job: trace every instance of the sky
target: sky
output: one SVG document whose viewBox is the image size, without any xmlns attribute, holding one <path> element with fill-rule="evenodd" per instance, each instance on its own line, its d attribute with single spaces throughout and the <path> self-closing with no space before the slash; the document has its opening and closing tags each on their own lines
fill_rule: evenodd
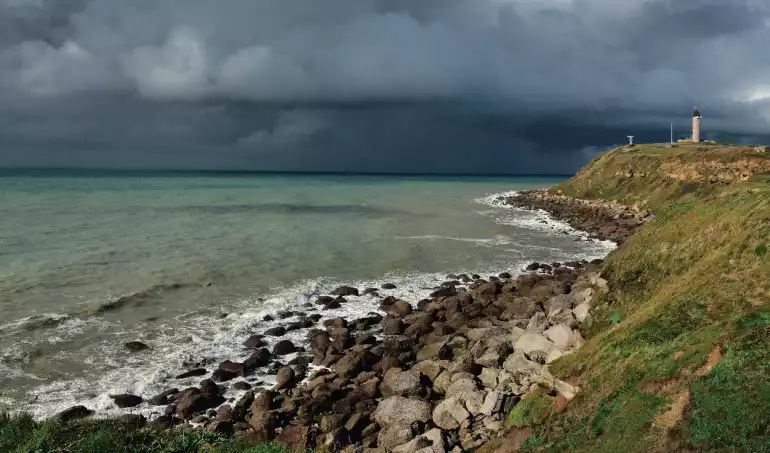
<svg viewBox="0 0 770 453">
<path fill-rule="evenodd" d="M 703 137 L 747 143 L 770 143 L 770 2 L 761 0 L 209 0 L 0 0 L 0 167 L 89 167 L 371 172 L 570 174 L 600 152 L 635 135 L 637 141 L 667 141 L 672 121 L 676 137 L 687 137 L 694 105 L 703 113 Z"/>
</svg>

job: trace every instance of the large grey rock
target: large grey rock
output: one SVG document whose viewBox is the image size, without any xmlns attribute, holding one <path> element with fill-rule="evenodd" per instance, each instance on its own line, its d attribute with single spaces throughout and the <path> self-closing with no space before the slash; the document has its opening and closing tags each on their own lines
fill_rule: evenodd
<svg viewBox="0 0 770 453">
<path fill-rule="evenodd" d="M 564 324 L 559 324 L 551 327 L 544 332 L 544 336 L 553 343 L 556 348 L 562 351 L 566 351 L 567 349 L 571 348 L 574 343 L 574 336 L 570 327 Z"/>
<path fill-rule="evenodd" d="M 464 404 L 468 411 L 475 415 L 479 414 L 484 401 L 484 394 L 478 388 L 475 382 L 469 379 L 463 378 L 452 383 L 447 390 L 447 394 L 452 397 L 456 398 Z"/>
<path fill-rule="evenodd" d="M 576 306 L 572 311 L 575 318 L 581 323 L 585 321 L 589 314 L 590 307 L 587 303 L 583 303 Z"/>
<path fill-rule="evenodd" d="M 574 316 L 572 310 L 568 309 L 556 309 L 549 312 L 548 316 L 548 320 L 552 325 L 564 324 L 570 327 L 570 328 L 577 327 L 579 324 L 577 320 Z"/>
<path fill-rule="evenodd" d="M 447 360 L 451 358 L 452 353 L 445 340 L 442 340 L 426 345 L 421 349 L 418 352 L 416 356 L 417 361 L 421 361 L 433 359 Z"/>
<path fill-rule="evenodd" d="M 546 314 L 542 312 L 537 312 L 529 321 L 526 328 L 527 332 L 542 332 L 549 327 L 549 323 Z"/>
<path fill-rule="evenodd" d="M 430 405 L 424 401 L 397 396 L 393 396 L 382 400 L 373 414 L 374 420 L 382 426 L 387 426 L 393 424 L 403 424 L 410 425 L 415 422 L 426 422 L 432 418 Z"/>
<path fill-rule="evenodd" d="M 422 435 L 418 436 L 408 443 L 393 449 L 393 453 L 446 453 L 446 442 L 443 431 L 437 428 L 434 428 Z"/>
<path fill-rule="evenodd" d="M 543 303 L 545 313 L 549 313 L 554 310 L 559 309 L 571 309 L 574 302 L 573 296 L 566 294 L 561 294 L 551 298 Z"/>
<path fill-rule="evenodd" d="M 464 421 L 470 417 L 470 413 L 465 408 L 460 400 L 455 397 L 449 397 L 437 405 L 433 412 L 433 420 L 436 425 L 441 428 L 447 430 L 455 429 L 459 428 L 463 421 Z"/>
<path fill-rule="evenodd" d="M 489 417 L 493 416 L 498 417 L 502 415 L 506 408 L 506 399 L 512 396 L 501 392 L 493 391 L 487 395 L 481 409 L 481 414 Z"/>
<path fill-rule="evenodd" d="M 378 447 L 384 448 L 388 451 L 405 444 L 409 442 L 414 438 L 414 434 L 410 426 L 411 425 L 399 424 L 393 424 L 383 428 L 377 436 Z"/>
<path fill-rule="evenodd" d="M 479 375 L 479 379 L 486 388 L 493 389 L 497 387 L 498 383 L 498 379 L 500 372 L 497 368 L 490 368 L 484 367 Z"/>
<path fill-rule="evenodd" d="M 555 345 L 542 334 L 534 333 L 526 333 L 517 341 L 514 349 L 523 352 L 529 359 L 543 363 L 544 363 L 548 354 Z"/>
<path fill-rule="evenodd" d="M 423 390 L 420 379 L 420 373 L 414 370 L 401 371 L 398 369 L 392 369 L 386 372 L 380 387 L 381 392 L 385 397 L 394 396 L 417 396 Z"/>
<path fill-rule="evenodd" d="M 433 382 L 443 370 L 444 368 L 438 361 L 426 360 L 416 364 L 413 369 L 426 376 Z"/>
<path fill-rule="evenodd" d="M 503 365 L 504 369 L 509 372 L 515 381 L 520 384 L 524 382 L 528 383 L 531 382 L 531 378 L 540 374 L 543 368 L 541 364 L 530 360 L 526 357 L 523 351 L 519 350 L 511 354 L 506 360 Z"/>
</svg>

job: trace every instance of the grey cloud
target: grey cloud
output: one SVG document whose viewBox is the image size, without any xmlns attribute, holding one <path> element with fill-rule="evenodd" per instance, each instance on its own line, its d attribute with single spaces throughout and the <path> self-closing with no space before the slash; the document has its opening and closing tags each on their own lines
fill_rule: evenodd
<svg viewBox="0 0 770 453">
<path fill-rule="evenodd" d="M 770 60 L 761 57 L 770 36 L 770 7 L 762 0 L 476 0 L 327 0 L 323 1 L 243 0 L 216 2 L 205 0 L 0 0 L 0 165 L 154 166 L 320 170 L 447 171 L 499 172 L 500 167 L 522 172 L 570 172 L 601 147 L 617 143 L 630 133 L 653 140 L 665 140 L 670 120 L 685 134 L 689 107 L 702 105 L 709 134 L 763 139 L 770 121 Z M 494 158 L 501 164 L 494 169 L 484 163 Z"/>
</svg>

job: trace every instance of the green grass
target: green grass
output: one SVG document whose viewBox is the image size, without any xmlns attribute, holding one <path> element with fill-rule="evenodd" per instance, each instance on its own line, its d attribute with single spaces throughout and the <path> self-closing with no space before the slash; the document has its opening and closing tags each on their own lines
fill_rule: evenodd
<svg viewBox="0 0 770 453">
<path fill-rule="evenodd" d="M 770 185 L 754 182 L 708 182 L 709 177 L 718 180 L 724 169 L 748 162 L 770 169 L 770 156 L 758 155 L 749 149 L 685 145 L 675 148 L 644 144 L 631 153 L 619 149 L 601 155 L 569 181 L 555 188 L 568 195 L 612 200 L 652 210 L 657 219 L 642 226 L 624 245 L 608 255 L 602 275 L 610 282 L 611 292 L 594 302 L 590 319 L 580 327 L 588 342 L 581 349 L 550 365 L 551 371 L 559 377 L 577 379 L 582 390 L 562 414 L 552 416 L 536 427 L 530 451 L 616 451 L 637 452 L 690 450 L 697 451 L 770 451 L 770 266 L 767 250 L 770 233 Z M 689 392 L 689 405 L 673 419 L 674 426 L 662 427 L 655 423 L 684 392 Z M 708 372 L 702 371 L 714 350 L 724 351 L 721 361 Z M 671 176 L 689 172 L 706 177 L 706 181 L 673 180 Z"/>
<path fill-rule="evenodd" d="M 0 415 L 0 452 L 7 453 L 196 453 L 284 453 L 281 447 L 270 445 L 251 445 L 232 438 L 226 438 L 216 433 L 178 429 L 164 430 L 149 428 L 129 428 L 113 420 L 94 420 L 63 423 L 52 420 L 37 423 L 27 415 Z"/>
<path fill-rule="evenodd" d="M 770 451 L 770 398 L 770 348 L 768 344 L 770 337 L 770 310 L 738 319 L 736 323 L 737 336 L 729 341 L 723 360 L 708 374 L 692 384 L 691 421 L 688 441 L 707 450 L 737 448 L 747 451 Z"/>
<path fill-rule="evenodd" d="M 539 391 L 526 396 L 516 405 L 509 415 L 507 424 L 511 427 L 518 428 L 536 425 L 543 422 L 548 416 L 554 403 L 554 399 L 540 391 Z"/>
</svg>

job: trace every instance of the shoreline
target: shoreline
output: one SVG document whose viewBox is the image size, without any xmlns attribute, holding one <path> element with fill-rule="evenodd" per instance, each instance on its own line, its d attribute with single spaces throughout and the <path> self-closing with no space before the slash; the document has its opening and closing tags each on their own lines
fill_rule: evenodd
<svg viewBox="0 0 770 453">
<path fill-rule="evenodd" d="M 498 201 L 512 207 L 533 211 L 538 210 L 545 211 L 552 217 L 569 225 L 576 230 L 587 232 L 591 238 L 611 241 L 619 245 L 623 244 L 633 233 L 636 229 L 655 217 L 648 210 L 635 206 L 628 206 L 612 201 L 581 199 L 563 195 L 560 190 L 546 189 L 534 189 L 500 197 Z"/>
<path fill-rule="evenodd" d="M 158 427 L 187 426 L 202 427 L 259 442 L 275 440 L 293 446 L 350 444 L 370 448 L 385 443 L 391 450 L 401 446 L 433 442 L 435 452 L 449 451 L 449 445 L 466 449 L 483 444 L 504 429 L 501 419 L 532 387 L 545 383 L 568 400 L 579 390 L 551 377 L 546 364 L 582 345 L 583 339 L 576 327 L 589 315 L 591 296 L 606 290 L 606 283 L 599 275 L 601 260 L 546 264 L 530 263 L 520 276 L 505 272 L 482 279 L 480 275 L 447 275 L 448 280 L 434 287 L 429 297 L 410 301 L 380 294 L 397 288 L 393 285 L 362 289 L 343 286 L 319 296 L 306 313 L 278 311 L 272 320 L 277 325 L 243 340 L 245 349 L 254 351 L 242 362 L 188 363 L 186 389 L 170 388 L 156 395 L 112 395 L 115 403 L 127 409 L 149 403 L 166 410 L 149 422 Z M 364 316 L 330 317 L 321 323 L 325 309 L 336 310 L 344 304 L 357 304 L 362 296 L 373 299 L 378 308 Z M 60 420 L 92 415 L 90 409 L 78 405 L 57 415 Z M 408 430 L 396 414 L 416 408 L 419 418 L 410 421 Z M 147 420 L 141 411 L 119 417 L 141 425 Z M 276 380 L 256 380 L 257 370 L 272 374 Z M 322 410 L 332 413 L 317 420 L 307 417 Z M 341 397 L 355 413 L 334 405 Z M 289 332 L 310 330 L 301 340 Z M 128 346 L 140 353 L 145 345 L 137 342 Z M 451 414 L 463 411 L 469 415 L 460 421 Z M 466 396 L 442 398 L 441 394 Z"/>
</svg>

